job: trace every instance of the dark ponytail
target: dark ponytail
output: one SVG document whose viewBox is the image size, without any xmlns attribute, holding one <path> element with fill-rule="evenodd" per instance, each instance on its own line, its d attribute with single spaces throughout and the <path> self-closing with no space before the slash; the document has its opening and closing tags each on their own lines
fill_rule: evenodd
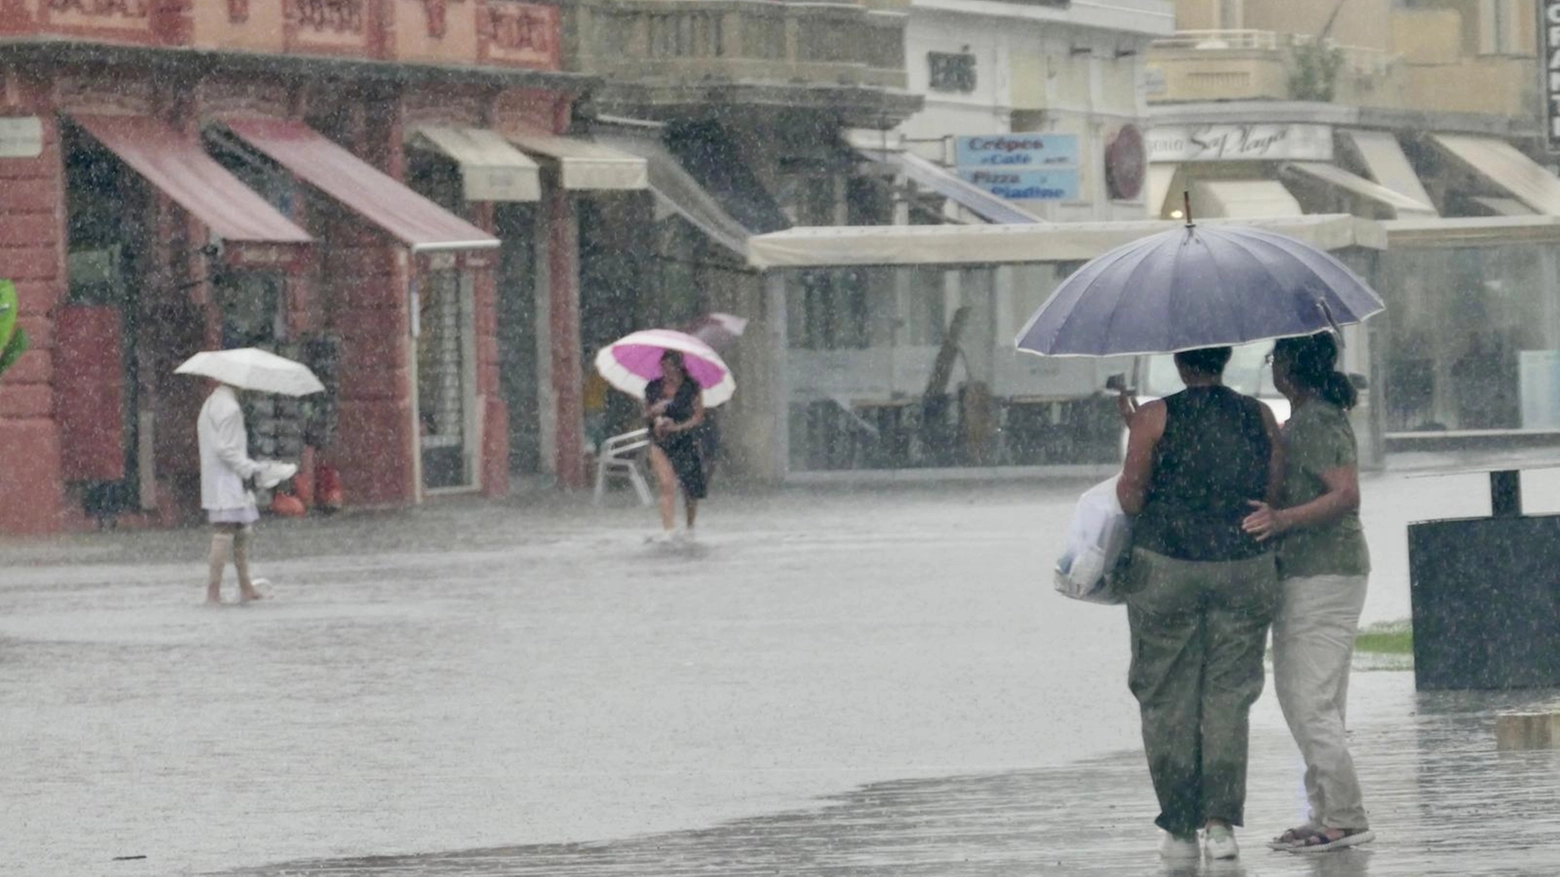
<svg viewBox="0 0 1560 877">
<path fill-rule="evenodd" d="M 1274 358 L 1285 362 L 1290 380 L 1311 391 L 1328 403 L 1343 410 L 1350 410 L 1358 403 L 1358 392 L 1350 379 L 1337 369 L 1338 345 L 1335 336 L 1327 331 L 1309 336 L 1281 339 L 1275 343 Z"/>
</svg>

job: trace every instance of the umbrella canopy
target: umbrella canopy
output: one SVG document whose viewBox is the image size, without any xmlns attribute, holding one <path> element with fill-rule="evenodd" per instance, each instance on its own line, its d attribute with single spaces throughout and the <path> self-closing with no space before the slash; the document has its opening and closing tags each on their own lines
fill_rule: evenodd
<svg viewBox="0 0 1560 877">
<path fill-rule="evenodd" d="M 1361 321 L 1385 308 L 1382 300 L 1357 276 L 1328 252 L 1283 235 L 1254 228 L 1222 225 L 1214 227 L 1190 226 L 1131 242 L 1093 260 L 1064 281 L 1034 315 L 1015 342 L 1020 350 L 1052 356 L 1100 356 L 1163 353 L 1304 335 Z"/>
<path fill-rule="evenodd" d="M 738 337 L 742 336 L 749 322 L 747 319 L 726 313 L 714 312 L 705 315 L 692 323 L 685 331 L 705 343 L 718 352 L 723 352 L 731 347 Z"/>
<path fill-rule="evenodd" d="M 174 370 L 179 374 L 204 376 L 241 389 L 292 396 L 301 396 L 324 391 L 325 387 L 309 368 L 298 362 L 255 348 L 199 352 Z"/>
<path fill-rule="evenodd" d="M 13 281 L 5 279 L 0 279 L 0 349 L 4 349 L 10 341 L 16 325 L 19 312 L 19 300 Z"/>
<path fill-rule="evenodd" d="M 682 353 L 689 375 L 701 386 L 704 405 L 711 409 L 730 399 L 735 392 L 735 382 L 729 368 L 708 344 L 688 334 L 671 330 L 645 330 L 628 335 L 601 350 L 594 359 L 597 370 L 611 386 L 643 399 L 648 382 L 661 376 L 660 358 L 665 351 L 674 350 Z"/>
</svg>

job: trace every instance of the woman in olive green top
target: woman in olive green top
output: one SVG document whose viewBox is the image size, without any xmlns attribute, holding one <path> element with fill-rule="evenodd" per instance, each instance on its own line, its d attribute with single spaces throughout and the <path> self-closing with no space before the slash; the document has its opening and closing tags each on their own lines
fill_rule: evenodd
<svg viewBox="0 0 1560 877">
<path fill-rule="evenodd" d="M 1355 767 L 1346 745 L 1345 714 L 1350 666 L 1370 568 L 1369 556 L 1358 513 L 1360 501 L 1355 437 L 1347 414 L 1358 398 L 1347 376 L 1337 370 L 1338 346 L 1331 332 L 1277 341 L 1271 357 L 1275 386 L 1291 401 L 1292 415 L 1284 427 L 1285 475 L 1278 508 L 1257 502 L 1243 529 L 1264 541 L 1278 537 L 1278 569 L 1284 595 L 1273 623 L 1274 686 L 1282 711 L 1306 763 L 1305 782 L 1310 808 L 1309 821 L 1274 838 L 1273 848 L 1307 853 L 1346 848 L 1372 840 Z"/>
</svg>

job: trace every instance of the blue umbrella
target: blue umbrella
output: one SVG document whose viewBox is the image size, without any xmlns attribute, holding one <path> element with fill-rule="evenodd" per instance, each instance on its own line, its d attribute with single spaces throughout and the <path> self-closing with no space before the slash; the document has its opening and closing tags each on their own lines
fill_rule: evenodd
<svg viewBox="0 0 1560 877">
<path fill-rule="evenodd" d="M 1383 301 L 1361 279 L 1330 254 L 1304 242 L 1272 232 L 1241 226 L 1190 226 L 1140 239 L 1096 258 L 1065 280 L 1030 320 L 1015 342 L 1020 350 L 1052 356 L 1100 356 L 1162 353 L 1304 335 L 1359 322 L 1384 309 Z"/>
</svg>

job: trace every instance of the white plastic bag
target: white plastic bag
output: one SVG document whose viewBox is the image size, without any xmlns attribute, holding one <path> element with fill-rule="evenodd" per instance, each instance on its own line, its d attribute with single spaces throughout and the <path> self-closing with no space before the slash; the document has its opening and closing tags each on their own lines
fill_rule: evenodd
<svg viewBox="0 0 1560 877">
<path fill-rule="evenodd" d="M 1122 509 L 1116 491 L 1119 475 L 1091 488 L 1080 497 L 1069 529 L 1067 547 L 1057 564 L 1055 575 L 1055 588 L 1062 596 L 1094 603 L 1113 604 L 1123 602 L 1113 591 L 1114 578 L 1130 544 L 1131 520 Z"/>
</svg>

